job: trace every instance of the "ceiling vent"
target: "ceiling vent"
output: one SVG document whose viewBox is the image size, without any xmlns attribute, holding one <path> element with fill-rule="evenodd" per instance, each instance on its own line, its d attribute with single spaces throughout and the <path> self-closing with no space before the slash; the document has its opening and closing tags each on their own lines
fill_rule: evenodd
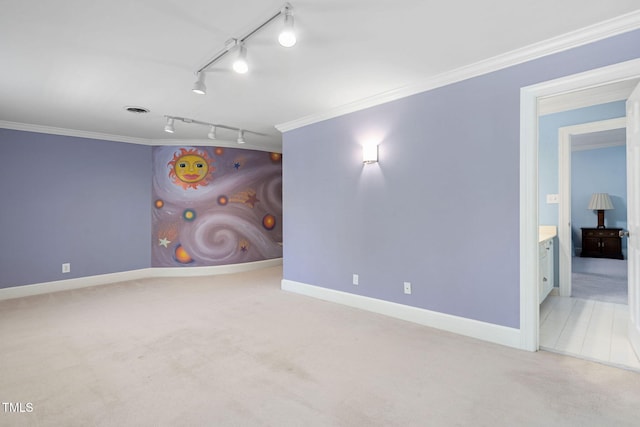
<svg viewBox="0 0 640 427">
<path fill-rule="evenodd" d="M 135 106 L 127 106 L 126 105 L 125 110 L 132 113 L 139 114 L 149 113 L 151 111 L 148 109 L 143 107 Z"/>
</svg>

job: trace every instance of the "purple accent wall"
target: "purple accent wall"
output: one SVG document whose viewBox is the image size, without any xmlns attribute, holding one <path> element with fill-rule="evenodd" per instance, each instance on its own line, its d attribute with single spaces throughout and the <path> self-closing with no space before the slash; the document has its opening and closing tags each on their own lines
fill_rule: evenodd
<svg viewBox="0 0 640 427">
<path fill-rule="evenodd" d="M 519 327 L 519 123 L 520 87 L 640 57 L 640 30 L 615 37 L 378 106 L 293 130 L 284 134 L 284 279 L 310 284 L 515 328 Z M 366 166 L 361 164 L 361 144 L 371 139 L 379 142 L 379 163 Z M 403 295 L 403 281 L 412 281 L 412 295 Z M 352 273 L 360 274 L 359 286 L 351 285 Z"/>
<path fill-rule="evenodd" d="M 2 205 L 0 212 L 0 288 L 140 269 L 150 267 L 151 195 L 151 147 L 108 141 L 0 129 L 0 144 L 2 163 L 0 170 L 0 198 Z M 71 273 L 61 274 L 61 264 L 71 262 Z"/>
<path fill-rule="evenodd" d="M 282 257 L 282 156 L 278 153 L 232 148 L 200 147 L 153 147 L 153 200 L 152 267 L 188 267 L 226 265 L 278 258 Z"/>
</svg>

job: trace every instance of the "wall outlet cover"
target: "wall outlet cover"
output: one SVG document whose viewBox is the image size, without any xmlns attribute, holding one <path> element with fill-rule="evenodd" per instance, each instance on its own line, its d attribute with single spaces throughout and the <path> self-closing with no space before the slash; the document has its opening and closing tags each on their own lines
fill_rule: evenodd
<svg viewBox="0 0 640 427">
<path fill-rule="evenodd" d="M 411 283 L 409 282 L 404 282 L 404 293 L 407 294 L 411 294 Z"/>
</svg>

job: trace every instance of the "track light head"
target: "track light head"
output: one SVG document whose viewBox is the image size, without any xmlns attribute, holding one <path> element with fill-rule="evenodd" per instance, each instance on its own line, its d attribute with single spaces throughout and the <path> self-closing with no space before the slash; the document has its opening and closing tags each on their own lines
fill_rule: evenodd
<svg viewBox="0 0 640 427">
<path fill-rule="evenodd" d="M 194 93 L 203 95 L 206 94 L 205 75 L 205 71 L 201 71 L 197 73 L 197 79 L 193 86 L 192 90 Z"/>
<path fill-rule="evenodd" d="M 208 136 L 209 139 L 215 140 L 216 138 L 216 127 L 212 125 L 210 128 L 210 130 L 207 136 Z"/>
<path fill-rule="evenodd" d="M 237 48 L 238 52 L 237 57 L 233 64 L 233 70 L 240 74 L 245 74 L 248 70 L 248 64 L 246 58 L 246 49 L 244 43 L 240 43 Z"/>
<path fill-rule="evenodd" d="M 174 127 L 174 119 L 170 117 L 167 117 L 167 121 L 165 127 L 164 126 L 164 131 L 168 133 L 173 133 L 175 132 Z"/>
<path fill-rule="evenodd" d="M 238 136 L 237 143 L 239 144 L 243 144 L 245 143 L 244 136 L 244 132 L 243 130 L 239 130 L 238 132 Z"/>
<path fill-rule="evenodd" d="M 296 44 L 297 38 L 294 29 L 294 20 L 291 8 L 287 7 L 284 12 L 284 26 L 282 30 L 279 35 L 278 40 L 281 46 L 286 47 L 292 47 Z"/>
</svg>

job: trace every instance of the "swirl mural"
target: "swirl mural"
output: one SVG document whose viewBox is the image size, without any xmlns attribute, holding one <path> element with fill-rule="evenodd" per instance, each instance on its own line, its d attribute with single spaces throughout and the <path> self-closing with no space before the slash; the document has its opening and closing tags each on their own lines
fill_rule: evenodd
<svg viewBox="0 0 640 427">
<path fill-rule="evenodd" d="M 217 147 L 153 147 L 153 172 L 152 267 L 209 266 L 234 264 L 282 257 L 282 157 L 280 153 Z"/>
</svg>

